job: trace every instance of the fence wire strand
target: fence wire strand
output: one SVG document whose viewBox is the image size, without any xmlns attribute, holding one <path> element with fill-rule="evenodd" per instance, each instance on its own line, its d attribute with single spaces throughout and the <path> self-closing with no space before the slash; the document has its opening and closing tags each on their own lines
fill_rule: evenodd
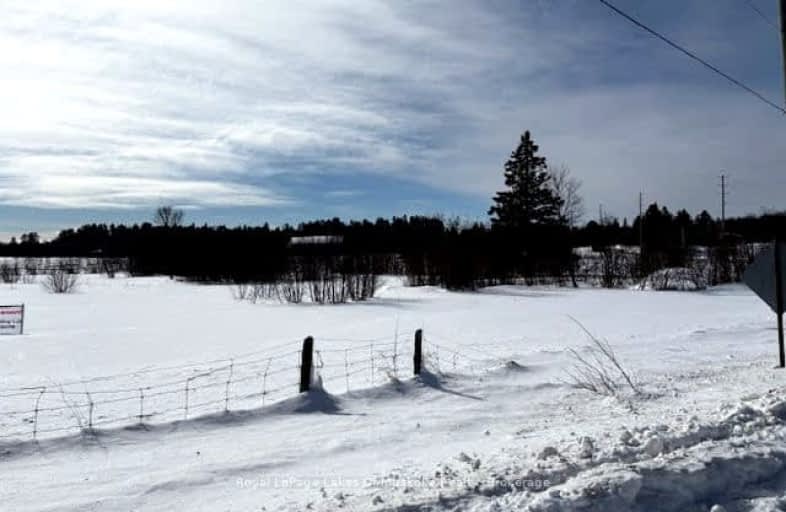
<svg viewBox="0 0 786 512">
<path fill-rule="evenodd" d="M 258 409 L 280 400 L 298 396 L 300 383 L 285 377 L 300 375 L 302 347 L 300 341 L 270 346 L 267 351 L 258 351 L 204 362 L 153 368 L 86 379 L 0 390 L 0 439 L 38 439 L 45 436 L 90 432 L 98 427 L 142 425 L 183 420 L 199 415 Z M 356 339 L 344 338 L 317 339 L 318 344 L 326 341 L 328 346 L 314 348 L 314 372 L 325 385 L 336 386 L 335 392 L 372 387 L 413 373 L 410 366 L 415 352 L 412 343 L 414 333 L 396 333 L 395 336 Z M 453 344 L 442 336 L 423 337 L 423 367 L 434 372 L 453 371 L 457 373 L 481 372 L 499 361 L 478 348 Z M 142 375 L 147 376 L 148 382 L 139 382 Z"/>
</svg>

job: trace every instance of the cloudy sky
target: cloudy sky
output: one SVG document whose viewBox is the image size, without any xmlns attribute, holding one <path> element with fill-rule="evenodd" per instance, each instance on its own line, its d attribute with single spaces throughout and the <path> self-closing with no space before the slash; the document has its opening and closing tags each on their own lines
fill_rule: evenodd
<svg viewBox="0 0 786 512">
<path fill-rule="evenodd" d="M 502 183 L 502 165 L 523 130 L 530 129 L 549 162 L 567 165 L 582 182 L 589 215 L 596 215 L 598 205 L 621 218 L 635 214 L 639 189 L 647 200 L 719 214 L 718 177 L 723 169 L 730 176 L 729 213 L 736 214 L 786 207 L 786 118 L 615 15 L 595 0 L 257 0 L 187 1 L 165 0 L 6 1 L 0 26 L 0 235 L 35 230 L 46 234 L 85 222 L 145 221 L 156 204 L 179 204 L 193 222 L 277 223 L 332 216 L 355 218 L 438 212 L 483 220 L 492 194 Z M 615 0 L 616 4 L 781 104 L 783 100 L 778 32 L 741 0 Z M 778 20 L 775 0 L 753 0 L 773 23 Z"/>
</svg>

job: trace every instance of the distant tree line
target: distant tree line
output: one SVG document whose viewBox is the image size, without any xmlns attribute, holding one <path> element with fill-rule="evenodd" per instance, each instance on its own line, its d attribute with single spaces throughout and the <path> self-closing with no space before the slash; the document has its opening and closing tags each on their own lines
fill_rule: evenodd
<svg viewBox="0 0 786 512">
<path fill-rule="evenodd" d="M 566 167 L 550 167 L 527 131 L 504 166 L 505 189 L 496 194 L 489 212 L 490 223 L 469 223 L 437 217 L 413 216 L 345 222 L 337 218 L 273 227 L 267 225 L 233 227 L 185 224 L 183 212 L 171 207 L 159 207 L 150 223 L 123 225 L 90 224 L 62 231 L 52 241 L 42 242 L 36 233 L 28 233 L 9 243 L 0 243 L 0 256 L 23 257 L 96 257 L 127 262 L 127 271 L 134 275 L 162 274 L 198 282 L 255 283 L 254 295 L 284 294 L 298 299 L 302 293 L 310 293 L 313 300 L 330 302 L 371 296 L 379 273 L 405 275 L 411 285 L 434 285 L 454 289 L 468 289 L 511 282 L 575 284 L 587 274 L 574 248 L 590 247 L 601 257 L 595 273 L 603 286 L 613 287 L 666 267 L 687 267 L 714 262 L 712 269 L 703 269 L 711 283 L 738 280 L 742 265 L 752 257 L 745 244 L 770 241 L 777 232 L 786 236 L 786 213 L 781 212 L 726 219 L 724 227 L 705 210 L 692 217 L 685 209 L 674 213 L 655 203 L 631 223 L 608 217 L 578 225 L 583 212 L 579 183 Z M 245 296 L 253 289 L 245 287 L 238 294 Z M 641 252 L 619 249 L 641 246 Z M 286 284 L 272 288 L 260 285 L 273 283 Z"/>
<path fill-rule="evenodd" d="M 127 258 L 130 273 L 137 275 L 165 274 L 205 282 L 262 282 L 275 280 L 297 265 L 307 277 L 315 272 L 308 269 L 318 265 L 345 265 L 372 272 L 408 275 L 412 285 L 436 285 L 451 288 L 468 288 L 523 279 L 528 282 L 555 280 L 570 282 L 578 262 L 571 249 L 575 247 L 591 247 L 601 253 L 617 246 L 639 246 L 639 217 L 629 224 L 611 218 L 602 223 L 593 220 L 575 229 L 562 226 L 530 227 L 526 237 L 517 237 L 516 230 L 479 223 L 470 224 L 436 217 L 404 216 L 395 218 L 344 222 L 337 219 L 308 222 L 295 226 L 236 227 L 187 225 L 167 227 L 147 223 L 131 225 L 90 224 L 63 231 L 49 242 L 31 241 L 0 244 L 0 255 L 11 257 L 82 257 Z M 720 222 L 704 212 L 692 217 L 681 211 L 674 215 L 658 205 L 651 205 L 644 215 L 642 269 L 634 271 L 637 275 L 669 266 L 684 266 L 697 245 L 712 250 L 731 250 L 742 243 L 769 242 L 777 231 L 786 235 L 786 212 L 726 219 L 726 236 L 721 235 Z M 342 242 L 319 244 L 290 244 L 294 238 L 332 235 Z"/>
</svg>

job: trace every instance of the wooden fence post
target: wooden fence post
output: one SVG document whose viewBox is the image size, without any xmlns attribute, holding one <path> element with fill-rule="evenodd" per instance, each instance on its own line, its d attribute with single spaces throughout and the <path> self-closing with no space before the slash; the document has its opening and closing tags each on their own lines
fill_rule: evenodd
<svg viewBox="0 0 786 512">
<path fill-rule="evenodd" d="M 310 336 L 304 339 L 301 360 L 300 385 L 300 393 L 309 391 L 310 387 L 313 359 L 313 338 Z"/>
<path fill-rule="evenodd" d="M 413 360 L 414 366 L 414 375 L 420 375 L 422 368 L 422 329 L 418 329 L 415 333 L 415 343 Z"/>
</svg>

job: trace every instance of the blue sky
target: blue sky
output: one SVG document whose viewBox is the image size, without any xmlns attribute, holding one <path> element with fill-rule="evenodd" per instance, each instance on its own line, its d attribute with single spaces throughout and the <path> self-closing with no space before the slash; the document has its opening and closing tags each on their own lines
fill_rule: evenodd
<svg viewBox="0 0 786 512">
<path fill-rule="evenodd" d="M 421 213 L 484 219 L 492 194 L 502 185 L 502 165 L 523 130 L 530 129 L 550 163 L 566 165 L 580 179 L 589 217 L 602 205 L 610 215 L 634 216 L 640 189 L 647 200 L 719 214 L 718 177 L 723 169 L 729 176 L 730 215 L 784 207 L 786 118 L 607 10 L 596 0 L 471 0 L 450 2 L 385 0 L 151 1 L 45 1 L 5 5 L 0 33 L 0 239 L 34 229 L 46 235 L 86 222 L 138 222 L 148 220 L 157 204 L 173 204 L 187 209 L 187 218 L 198 223 L 279 223 L 334 216 L 357 218 Z M 778 33 L 741 0 L 614 0 L 621 7 L 779 103 L 784 103 Z M 776 23 L 776 1 L 753 0 Z"/>
</svg>

